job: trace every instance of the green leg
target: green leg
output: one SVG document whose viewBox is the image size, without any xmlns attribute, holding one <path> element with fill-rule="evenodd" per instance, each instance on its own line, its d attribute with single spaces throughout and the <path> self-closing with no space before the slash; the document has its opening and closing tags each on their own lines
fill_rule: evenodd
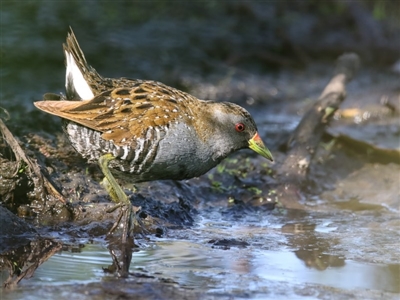
<svg viewBox="0 0 400 300">
<path fill-rule="evenodd" d="M 105 177 L 103 181 L 103 183 L 107 191 L 114 202 L 124 204 L 130 204 L 130 202 L 128 198 L 125 193 L 115 179 L 108 167 L 108 164 L 110 161 L 116 159 L 110 154 L 105 154 L 99 158 L 99 164 L 103 173 Z"/>
<path fill-rule="evenodd" d="M 117 207 L 115 208 L 121 207 L 122 211 L 116 223 L 115 223 L 110 231 L 110 233 L 116 229 L 122 222 L 123 228 L 123 233 L 122 242 L 125 243 L 128 236 L 133 226 L 131 227 L 134 223 L 132 212 L 132 205 L 129 200 L 127 196 L 115 179 L 109 169 L 108 165 L 111 160 L 116 159 L 110 154 L 105 154 L 99 158 L 99 164 L 102 171 L 105 177 L 102 183 L 105 188 L 109 194 L 113 201 L 117 203 Z M 136 207 L 134 211 L 138 210 Z M 110 210 L 113 211 L 114 209 Z"/>
</svg>

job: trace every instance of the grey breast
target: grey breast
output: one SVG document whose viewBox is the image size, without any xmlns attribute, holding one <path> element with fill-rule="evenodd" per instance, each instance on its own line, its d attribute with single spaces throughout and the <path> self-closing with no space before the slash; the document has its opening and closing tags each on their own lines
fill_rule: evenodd
<svg viewBox="0 0 400 300">
<path fill-rule="evenodd" d="M 136 139 L 134 145 L 117 146 L 111 141 L 102 139 L 100 132 L 91 129 L 72 122 L 67 121 L 64 127 L 64 129 L 74 149 L 90 162 L 97 162 L 100 156 L 110 152 L 116 159 L 110 162 L 110 167 L 118 171 L 112 173 L 117 173 L 122 172 L 131 174 L 133 182 L 169 179 L 181 180 L 200 176 L 218 164 L 220 160 L 217 161 L 212 158 L 212 150 L 210 145 L 200 140 L 195 131 L 184 123 L 180 123 L 162 127 L 149 127 L 141 138 Z"/>
</svg>

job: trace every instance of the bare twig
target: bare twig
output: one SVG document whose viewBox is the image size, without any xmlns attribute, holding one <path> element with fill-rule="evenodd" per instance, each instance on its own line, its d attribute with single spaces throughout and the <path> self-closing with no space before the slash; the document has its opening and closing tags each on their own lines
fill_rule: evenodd
<svg viewBox="0 0 400 300">
<path fill-rule="evenodd" d="M 64 198 L 51 183 L 43 174 L 38 164 L 27 156 L 24 151 L 20 146 L 18 142 L 14 137 L 2 120 L 0 118 L 0 131 L 4 139 L 11 149 L 15 155 L 17 162 L 24 161 L 27 165 L 29 174 L 34 184 L 35 188 L 41 195 L 38 195 L 44 199 L 46 199 L 46 195 L 52 195 L 61 202 L 65 203 Z M 15 171 L 18 172 L 18 169 Z"/>
<path fill-rule="evenodd" d="M 282 178 L 282 181 L 297 188 L 301 188 L 306 181 L 310 162 L 325 130 L 332 117 L 339 106 L 345 98 L 346 94 L 345 86 L 354 76 L 360 64 L 358 55 L 352 53 L 342 55 L 338 59 L 334 75 L 321 94 L 319 98 L 310 110 L 308 110 L 302 119 L 289 140 L 288 145 L 288 151 L 286 159 L 278 169 L 278 172 Z"/>
</svg>

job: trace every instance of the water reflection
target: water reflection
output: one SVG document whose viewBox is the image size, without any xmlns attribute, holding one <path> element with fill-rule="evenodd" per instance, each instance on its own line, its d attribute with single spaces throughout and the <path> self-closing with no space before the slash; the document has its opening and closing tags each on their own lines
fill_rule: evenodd
<svg viewBox="0 0 400 300">
<path fill-rule="evenodd" d="M 285 286 L 291 290 L 316 285 L 319 289 L 332 288 L 350 291 L 360 289 L 396 293 L 400 293 L 400 264 L 381 264 L 351 260 L 337 254 L 346 233 L 340 226 L 342 219 L 330 219 L 325 215 L 308 214 L 288 211 L 285 216 L 270 216 L 269 220 L 252 226 L 235 224 L 205 220 L 207 226 L 199 227 L 186 231 L 180 238 L 162 239 L 152 237 L 153 241 L 147 240 L 148 245 L 138 248 L 133 244 L 122 244 L 117 240 L 105 245 L 103 240 L 98 244 L 87 244 L 82 248 L 60 252 L 55 254 L 45 263 L 38 268 L 32 278 L 21 282 L 19 290 L 38 285 L 48 284 L 55 286 L 74 283 L 105 282 L 110 278 L 123 277 L 136 282 L 143 279 L 172 283 L 176 283 L 180 287 L 208 293 L 232 293 L 238 296 L 245 291 L 251 296 L 269 294 L 273 288 Z M 43 262 L 60 248 L 55 243 L 53 252 L 49 250 L 45 256 L 37 261 Z M 23 257 L 28 262 L 33 261 Z"/>
<path fill-rule="evenodd" d="M 384 265 L 363 263 L 347 260 L 345 265 L 338 267 L 329 267 L 322 271 L 305 267 L 303 263 L 293 253 L 287 252 L 278 253 L 274 252 L 267 252 L 258 256 L 254 262 L 258 266 L 253 272 L 260 277 L 267 280 L 291 282 L 293 284 L 297 283 L 312 284 L 320 284 L 326 286 L 348 290 L 365 289 L 377 290 L 398 293 L 400 292 L 399 281 L 399 264 L 389 265 Z"/>
<path fill-rule="evenodd" d="M 8 250 L 0 255 L 0 278 L 4 288 L 10 289 L 16 286 L 22 279 L 31 277 L 37 268 L 62 248 L 62 244 L 51 239 L 37 239 L 27 243 L 26 245 L 13 249 Z"/>
<path fill-rule="evenodd" d="M 133 239 L 127 239 L 127 243 L 121 243 L 121 239 L 117 238 L 109 241 L 108 248 L 113 262 L 107 268 L 102 269 L 106 272 L 115 274 L 119 277 L 126 278 L 129 276 L 129 270 L 132 258 L 132 253 L 135 251 L 139 251 L 137 246 L 134 244 Z"/>
<path fill-rule="evenodd" d="M 330 267 L 343 267 L 345 264 L 345 259 L 341 256 L 326 254 L 332 252 L 331 247 L 340 243 L 335 239 L 325 239 L 317 236 L 315 232 L 316 224 L 306 222 L 301 223 L 291 223 L 285 224 L 282 228 L 282 233 L 292 233 L 288 237 L 289 246 L 299 249 L 294 251 L 296 257 L 303 261 L 307 267 L 322 271 Z"/>
<path fill-rule="evenodd" d="M 340 257 L 323 253 L 329 249 L 329 242 L 316 238 L 304 238 L 294 235 L 292 243 L 296 242 L 300 249 L 293 251 L 288 251 L 287 247 L 282 247 L 279 251 L 263 250 L 251 245 L 245 248 L 232 247 L 227 250 L 219 248 L 213 248 L 207 243 L 199 243 L 181 240 L 160 240 L 151 247 L 139 250 L 131 245 L 113 244 L 107 249 L 103 245 L 93 244 L 87 244 L 80 253 L 72 252 L 63 252 L 53 256 L 39 268 L 30 280 L 22 282 L 22 286 L 42 285 L 46 282 L 56 285 L 76 282 L 98 282 L 107 277 L 116 274 L 125 277 L 132 275 L 142 274 L 146 277 L 162 278 L 163 281 L 174 282 L 186 288 L 200 289 L 206 292 L 216 292 L 238 290 L 246 290 L 254 293 L 262 289 L 266 289 L 277 282 L 287 283 L 291 286 L 298 284 L 319 284 L 336 288 L 349 289 L 361 288 L 366 289 L 373 289 L 392 292 L 400 292 L 398 284 L 399 280 L 399 264 L 388 265 L 370 264 L 352 261 L 346 261 Z M 291 227 L 299 231 L 299 226 L 285 225 L 285 230 Z M 105 269 L 115 274 L 109 275 L 103 271 Z M 313 228 L 308 223 L 305 228 Z"/>
</svg>

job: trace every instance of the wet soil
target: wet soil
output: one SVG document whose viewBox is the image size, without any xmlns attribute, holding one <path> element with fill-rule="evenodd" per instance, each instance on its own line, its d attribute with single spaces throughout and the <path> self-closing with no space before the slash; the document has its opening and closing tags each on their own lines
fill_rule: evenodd
<svg viewBox="0 0 400 300">
<path fill-rule="evenodd" d="M 279 170 L 288 155 L 287 142 L 304 115 L 313 105 L 332 76 L 334 61 L 343 49 L 329 48 L 329 43 L 294 42 L 296 26 L 287 19 L 286 29 L 289 34 L 291 50 L 273 53 L 259 49 L 286 49 L 281 36 L 275 43 L 259 30 L 278 26 L 265 18 L 282 8 L 245 3 L 203 8 L 192 18 L 175 13 L 176 21 L 167 20 L 163 12 L 172 13 L 170 7 L 159 8 L 157 16 L 145 21 L 146 8 L 139 5 L 140 15 L 128 6 L 129 18 L 114 19 L 121 13 L 119 5 L 114 11 L 108 4 L 89 6 L 72 2 L 69 6 L 30 4 L 34 14 L 27 14 L 18 26 L 10 19 L 21 20 L 24 11 L 8 3 L 2 11 L 2 27 L 9 25 L 7 33 L 2 32 L 3 49 L 1 101 L 2 118 L 22 150 L 56 191 L 45 195 L 28 163 L 18 159 L 5 139 L 1 139 L 0 276 L 4 286 L 0 291 L 1 299 L 74 298 L 78 299 L 129 298 L 152 299 L 263 299 L 267 298 L 344 299 L 352 298 L 397 299 L 400 292 L 400 122 L 398 100 L 400 96 L 399 76 L 391 68 L 396 58 L 391 47 L 385 48 L 386 57 L 375 61 L 377 50 L 361 38 L 358 47 L 363 64 L 353 81 L 346 86 L 346 97 L 316 146 L 307 173 L 305 187 L 287 183 Z M 67 23 L 72 26 L 90 63 L 104 76 L 126 76 L 159 80 L 203 98 L 236 102 L 246 107 L 255 118 L 261 136 L 274 155 L 275 162 L 271 164 L 247 150 L 232 155 L 207 174 L 187 181 L 165 181 L 137 184 L 123 183 L 132 204 L 142 207 L 137 217 L 146 230 L 135 233 L 134 243 L 125 245 L 118 244 L 119 231 L 106 238 L 120 211 L 106 212 L 114 205 L 101 185 L 101 172 L 97 166 L 87 164 L 71 147 L 62 133 L 60 120 L 34 110 L 32 103 L 46 92 L 62 92 L 64 76 L 61 45 L 66 35 Z M 283 14 L 300 18 L 298 29 L 314 38 L 311 24 L 330 24 L 335 18 L 322 14 L 306 15 L 300 6 Z M 343 38 L 353 44 L 354 37 L 335 35 L 343 25 L 340 21 L 335 30 L 325 32 L 327 38 Z M 65 17 L 71 10 L 83 12 L 73 22 Z M 351 7 L 342 14 L 347 18 L 356 15 L 357 8 Z M 92 11 L 92 16 L 105 11 L 104 18 L 88 18 L 87 10 Z M 12 51 L 22 40 L 27 47 Z M 399 28 L 392 24 L 386 37 Z M 383 21 L 378 30 L 388 30 Z M 28 28 L 33 18 L 36 25 Z"/>
</svg>

